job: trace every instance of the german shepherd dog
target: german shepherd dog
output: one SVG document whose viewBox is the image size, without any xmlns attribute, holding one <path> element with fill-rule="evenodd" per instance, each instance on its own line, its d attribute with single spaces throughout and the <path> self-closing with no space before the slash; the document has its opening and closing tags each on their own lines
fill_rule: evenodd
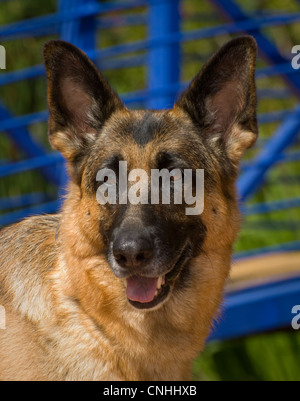
<svg viewBox="0 0 300 401">
<path fill-rule="evenodd" d="M 257 136 L 255 73 L 256 43 L 252 37 L 244 36 L 230 41 L 212 56 L 172 108 L 167 110 L 134 111 L 127 109 L 86 55 L 73 45 L 62 41 L 52 41 L 45 44 L 44 55 L 48 83 L 49 139 L 53 148 L 61 152 L 67 162 L 70 180 L 61 213 L 54 215 L 33 216 L 0 231 L 0 303 L 6 311 L 6 329 L 0 330 L 0 380 L 191 380 L 193 360 L 203 349 L 222 300 L 224 284 L 230 269 L 233 242 L 237 234 L 240 220 L 235 185 L 239 161 L 245 150 L 253 145 Z M 178 205 L 172 200 L 170 204 L 116 203 L 99 204 L 96 195 L 98 186 L 97 172 L 105 167 L 117 173 L 119 161 L 126 161 L 129 170 L 139 168 L 149 173 L 153 169 L 204 169 L 204 211 L 198 215 L 187 215 L 185 201 Z"/>
</svg>

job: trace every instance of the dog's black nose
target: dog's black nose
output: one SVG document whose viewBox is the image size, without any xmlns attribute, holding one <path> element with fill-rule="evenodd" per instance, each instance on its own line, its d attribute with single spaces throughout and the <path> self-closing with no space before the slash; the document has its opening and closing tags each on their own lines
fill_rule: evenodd
<svg viewBox="0 0 300 401">
<path fill-rule="evenodd" d="M 135 270 L 140 268 L 146 265 L 151 259 L 153 255 L 153 247 L 151 239 L 146 236 L 142 236 L 138 233 L 132 232 L 127 232 L 118 235 L 113 244 L 113 253 L 114 257 L 118 264 L 124 268 L 129 269 Z"/>
</svg>

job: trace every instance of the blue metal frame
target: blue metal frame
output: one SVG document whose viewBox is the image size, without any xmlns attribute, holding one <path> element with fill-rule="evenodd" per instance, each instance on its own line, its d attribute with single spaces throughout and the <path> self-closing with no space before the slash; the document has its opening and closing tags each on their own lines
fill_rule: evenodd
<svg viewBox="0 0 300 401">
<path fill-rule="evenodd" d="M 291 322 L 294 315 L 291 314 L 292 307 L 299 304 L 300 286 L 300 277 L 295 277 L 252 287 L 238 291 L 234 291 L 225 299 L 220 319 L 217 325 L 218 329 L 213 331 L 208 341 L 217 340 L 225 340 L 250 335 L 258 332 L 287 327 L 291 327 Z"/>
<path fill-rule="evenodd" d="M 258 43 L 259 49 L 266 59 L 273 64 L 278 65 L 286 64 L 291 62 L 282 56 L 274 44 L 263 34 L 259 28 L 249 28 L 245 30 L 246 32 L 253 35 Z M 253 17 L 249 17 L 233 0 L 211 0 L 220 10 L 222 14 L 226 16 L 228 20 L 238 23 L 242 22 L 246 22 L 253 19 Z M 282 74 L 283 79 L 284 79 L 296 95 L 300 97 L 300 74 Z M 292 70 L 291 66 L 288 67 Z M 281 14 L 279 18 L 282 18 Z"/>
<path fill-rule="evenodd" d="M 290 98 L 292 94 L 300 97 L 300 74 L 291 67 L 290 60 L 284 58 L 276 47 L 262 32 L 264 28 L 300 22 L 300 13 L 292 13 L 250 16 L 232 0 L 210 0 L 225 18 L 225 22 L 217 26 L 182 32 L 181 27 L 180 0 L 139 0 L 102 2 L 97 0 L 57 0 L 57 12 L 51 15 L 41 16 L 0 27 L 0 42 L 33 36 L 55 35 L 78 46 L 94 60 L 101 69 L 114 69 L 132 66 L 147 66 L 147 88 L 126 94 L 122 98 L 129 107 L 137 105 L 158 109 L 171 107 L 178 92 L 186 88 L 187 84 L 180 80 L 180 67 L 184 61 L 181 52 L 182 44 L 197 40 L 228 34 L 250 33 L 256 37 L 260 52 L 268 62 L 268 66 L 257 70 L 257 78 L 268 76 L 280 75 L 287 84 L 287 88 L 259 90 L 259 98 Z M 60 206 L 60 200 L 67 182 L 67 176 L 62 157 L 56 153 L 49 153 L 39 144 L 35 142 L 30 132 L 29 125 L 47 120 L 48 112 L 44 111 L 16 117 L 0 102 L 0 128 L 16 146 L 24 152 L 25 160 L 12 163 L 8 160 L 0 164 L 0 178 L 34 169 L 59 189 L 57 199 L 42 193 L 25 194 L 18 197 L 0 199 L 0 210 L 5 212 L 0 218 L 0 225 L 10 224 L 32 214 L 56 212 Z M 300 300 L 300 278 L 281 281 L 230 293 L 226 295 L 224 318 L 210 339 L 225 339 L 283 326 L 290 323 L 290 306 Z M 300 127 L 300 105 L 292 109 L 260 114 L 258 118 L 260 124 L 275 122 L 282 123 L 268 141 L 259 140 L 257 157 L 242 163 L 238 186 L 241 201 L 247 201 L 263 185 L 271 168 L 278 164 L 300 160 L 300 151 L 287 151 L 299 135 Z M 147 38 L 139 41 L 112 46 L 104 49 L 97 49 L 97 34 L 103 28 L 107 29 L 116 26 L 135 25 L 140 23 L 147 25 Z M 11 72 L 0 71 L 0 87 L 13 83 L 44 76 L 44 68 L 41 64 Z M 246 215 L 258 214 L 300 206 L 300 197 L 291 199 L 241 206 Z M 234 256 L 238 258 L 279 251 L 300 250 L 300 240 L 238 253 Z M 105 14 L 111 11 L 117 12 L 142 7 L 135 15 L 115 14 Z"/>
</svg>

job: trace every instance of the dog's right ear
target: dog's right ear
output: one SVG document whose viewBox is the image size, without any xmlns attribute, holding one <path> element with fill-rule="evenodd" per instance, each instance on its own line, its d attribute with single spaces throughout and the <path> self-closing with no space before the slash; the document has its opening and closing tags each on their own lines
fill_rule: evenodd
<svg viewBox="0 0 300 401">
<path fill-rule="evenodd" d="M 48 42 L 44 47 L 44 60 L 47 74 L 48 94 L 48 105 L 50 113 L 49 128 L 49 139 L 53 148 L 61 152 L 70 163 L 70 172 L 72 176 L 72 164 L 79 163 L 89 147 L 95 140 L 101 128 L 111 115 L 117 110 L 125 107 L 122 102 L 93 64 L 86 54 L 70 43 L 58 40 Z"/>
</svg>

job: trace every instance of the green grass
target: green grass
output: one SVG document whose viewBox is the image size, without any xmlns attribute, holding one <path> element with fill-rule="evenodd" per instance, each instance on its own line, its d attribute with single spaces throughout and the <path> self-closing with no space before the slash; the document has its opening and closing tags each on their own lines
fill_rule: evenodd
<svg viewBox="0 0 300 401">
<path fill-rule="evenodd" d="M 242 339 L 210 343 L 204 352 L 196 361 L 194 367 L 194 380 L 300 380 L 299 360 L 300 350 L 300 337 L 297 331 L 279 331 L 261 334 Z M 245 217 L 242 228 L 235 246 L 235 251 L 241 251 L 300 239 L 300 207 L 289 210 Z M 44 77 L 23 82 L 19 82 L 5 87 L 0 87 L 0 97 L 16 116 L 46 109 L 46 87 Z M 264 187 L 249 201 L 252 203 L 272 201 L 292 197 L 300 196 L 300 162 L 279 165 L 268 173 Z M 7 55 L 7 72 L 42 63 L 42 44 L 53 37 L 29 37 L 25 39 L 12 40 L 5 43 Z M 216 50 L 231 37 L 225 33 L 218 37 L 186 43 L 182 45 L 183 65 L 181 73 L 181 81 L 188 81 L 198 72 L 207 56 Z M 1 3 L 0 25 L 15 22 L 23 19 L 54 12 L 56 7 L 56 0 L 41 2 L 30 0 L 12 0 Z M 45 181 L 37 170 L 13 176 L 0 180 L 0 197 L 10 197 L 29 192 L 41 191 L 53 196 L 56 189 Z M 182 30 L 187 31 L 223 23 L 222 19 L 215 13 L 212 4 L 208 1 L 183 0 L 181 9 L 182 21 Z M 104 71 L 105 76 L 120 94 L 145 88 L 147 83 L 147 76 L 145 67 L 135 67 L 118 70 Z M 143 25 L 138 26 L 105 29 L 98 38 L 98 48 L 144 39 L 148 33 Z M 264 31 L 280 48 L 282 52 L 288 56 L 293 45 L 299 44 L 300 32 L 300 24 L 265 29 Z M 250 12 L 256 12 L 262 3 L 265 10 L 281 12 L 300 12 L 300 2 L 293 0 L 284 2 L 280 0 L 252 1 L 237 0 L 239 4 Z M 287 99 L 263 99 L 259 101 L 258 108 L 259 113 L 269 112 L 293 108 L 299 100 L 292 95 Z M 13 162 L 24 159 L 24 154 L 11 143 L 5 133 L 0 133 L 0 160 Z M 47 123 L 40 123 L 30 127 L 33 137 L 46 148 L 50 149 L 47 138 Z M 257 89 L 274 88 L 285 88 L 285 82 L 279 77 L 266 77 L 257 80 Z M 260 138 L 267 141 L 280 124 L 273 123 L 260 126 Z M 245 159 L 253 157 L 258 151 L 258 147 L 248 152 Z M 257 63 L 258 67 L 266 66 L 266 62 L 260 56 Z M 299 140 L 293 145 L 293 150 L 300 150 Z M 142 7 L 134 12 L 145 11 Z M 201 15 L 209 16 L 201 20 Z"/>
<path fill-rule="evenodd" d="M 209 344 L 204 352 L 197 360 L 194 365 L 194 380 L 206 380 L 215 381 L 226 380 L 230 381 L 234 380 L 247 381 L 300 381 L 300 366 L 299 362 L 300 348 L 300 336 L 298 332 L 294 331 L 279 331 L 271 333 L 265 333 L 241 339 L 232 340 L 224 342 L 216 342 Z"/>
</svg>

